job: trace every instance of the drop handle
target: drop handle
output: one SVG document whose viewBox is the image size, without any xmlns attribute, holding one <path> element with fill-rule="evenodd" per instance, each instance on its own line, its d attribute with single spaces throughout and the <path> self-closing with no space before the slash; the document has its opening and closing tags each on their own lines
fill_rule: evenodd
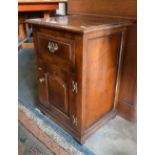
<svg viewBox="0 0 155 155">
<path fill-rule="evenodd" d="M 41 78 L 39 79 L 40 83 L 43 83 L 45 80 L 45 78 Z"/>
<path fill-rule="evenodd" d="M 57 43 L 51 42 L 48 43 L 48 48 L 51 53 L 55 53 L 59 48 Z"/>
</svg>

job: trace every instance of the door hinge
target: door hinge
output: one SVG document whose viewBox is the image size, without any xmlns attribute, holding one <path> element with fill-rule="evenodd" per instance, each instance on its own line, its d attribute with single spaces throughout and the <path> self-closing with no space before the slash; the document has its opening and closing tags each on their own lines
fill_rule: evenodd
<svg viewBox="0 0 155 155">
<path fill-rule="evenodd" d="M 77 126 L 77 118 L 74 114 L 72 117 L 72 121 L 73 125 Z"/>
<path fill-rule="evenodd" d="M 78 86 L 77 82 L 73 81 L 72 82 L 73 87 L 72 91 L 77 94 L 78 92 Z"/>
</svg>

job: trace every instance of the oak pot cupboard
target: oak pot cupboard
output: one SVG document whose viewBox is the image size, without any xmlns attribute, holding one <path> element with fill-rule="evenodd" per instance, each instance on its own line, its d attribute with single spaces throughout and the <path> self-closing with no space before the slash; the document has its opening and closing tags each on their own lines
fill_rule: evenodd
<svg viewBox="0 0 155 155">
<path fill-rule="evenodd" d="M 128 27 L 133 24 L 129 20 L 113 17 L 104 16 L 104 18 L 80 15 L 69 15 L 71 16 L 54 17 L 47 19 L 30 19 L 26 21 L 32 25 L 33 29 L 35 52 L 36 69 L 38 85 L 38 94 L 40 102 L 38 106 L 41 110 L 44 113 L 56 122 L 66 131 L 76 139 L 81 144 L 85 142 L 85 140 L 101 126 L 116 115 L 116 106 L 118 99 L 123 52 L 125 41 L 125 34 Z"/>
</svg>

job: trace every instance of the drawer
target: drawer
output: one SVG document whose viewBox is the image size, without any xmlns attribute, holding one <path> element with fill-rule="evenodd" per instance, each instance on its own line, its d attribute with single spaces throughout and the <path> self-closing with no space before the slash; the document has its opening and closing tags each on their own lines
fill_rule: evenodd
<svg viewBox="0 0 155 155">
<path fill-rule="evenodd" d="M 38 51 L 39 57 L 44 61 L 50 62 L 49 63 L 60 67 L 61 68 L 72 69 L 75 64 L 75 48 L 75 44 L 73 40 L 65 39 L 67 38 L 57 37 L 52 36 L 42 33 L 38 32 Z"/>
</svg>

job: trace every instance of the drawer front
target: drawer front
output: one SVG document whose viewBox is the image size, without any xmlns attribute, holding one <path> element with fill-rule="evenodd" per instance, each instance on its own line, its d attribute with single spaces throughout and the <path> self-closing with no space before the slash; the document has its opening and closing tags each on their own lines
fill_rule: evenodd
<svg viewBox="0 0 155 155">
<path fill-rule="evenodd" d="M 75 47 L 74 42 L 75 41 L 64 38 L 51 36 L 40 32 L 38 32 L 38 45 L 39 49 L 38 56 L 43 60 L 51 64 L 58 66 L 63 69 L 69 70 L 73 69 L 73 68 L 75 64 Z"/>
</svg>

